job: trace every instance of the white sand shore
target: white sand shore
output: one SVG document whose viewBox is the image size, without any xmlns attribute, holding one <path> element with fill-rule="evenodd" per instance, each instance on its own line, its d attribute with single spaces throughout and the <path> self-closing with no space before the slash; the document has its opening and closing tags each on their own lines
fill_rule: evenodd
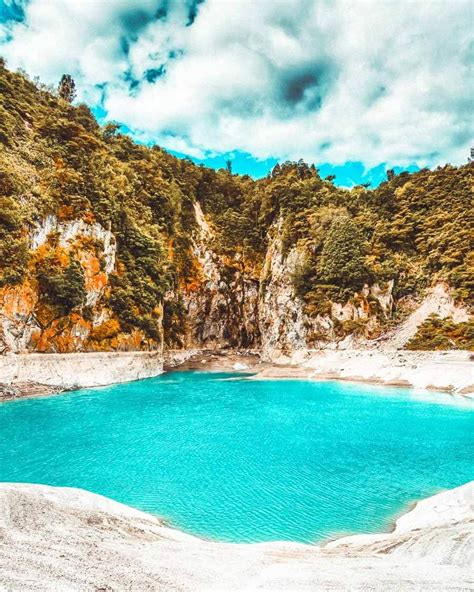
<svg viewBox="0 0 474 592">
<path fill-rule="evenodd" d="M 395 530 L 388 534 L 353 536 L 335 541 L 323 547 L 281 542 L 245 545 L 208 542 L 166 527 L 155 517 L 86 491 L 27 484 L 0 484 L 0 589 L 13 592 L 50 591 L 112 592 L 125 590 L 140 592 L 152 591 L 233 592 L 267 591 L 276 592 L 344 590 L 385 591 L 425 591 L 472 590 L 474 481 L 465 485 L 424 500 L 397 521 Z"/>
<path fill-rule="evenodd" d="M 378 350 L 298 350 L 289 356 L 281 355 L 272 357 L 273 366 L 263 368 L 256 378 L 279 378 L 284 377 L 349 380 L 398 386 L 405 386 L 419 389 L 442 390 L 466 396 L 474 397 L 474 361 L 470 352 L 466 351 L 433 352 Z"/>
</svg>

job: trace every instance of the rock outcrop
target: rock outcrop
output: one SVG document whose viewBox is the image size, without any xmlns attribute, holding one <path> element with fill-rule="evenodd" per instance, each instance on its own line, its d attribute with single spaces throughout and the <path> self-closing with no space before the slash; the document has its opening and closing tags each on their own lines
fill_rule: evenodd
<svg viewBox="0 0 474 592">
<path fill-rule="evenodd" d="M 288 352 L 305 348 L 307 343 L 308 327 L 303 310 L 303 302 L 295 295 L 291 277 L 299 262 L 299 254 L 294 248 L 285 259 L 282 253 L 281 241 L 277 238 L 270 244 L 263 269 L 260 292 L 260 315 L 259 315 L 262 350 L 264 358 L 271 358 L 277 352 Z"/>
<path fill-rule="evenodd" d="M 378 337 L 381 332 L 381 319 L 388 319 L 392 314 L 394 305 L 393 292 L 394 282 L 390 280 L 384 290 L 377 283 L 364 286 L 360 293 L 355 292 L 351 300 L 344 302 L 332 301 L 327 312 L 310 315 L 307 311 L 303 300 L 297 296 L 293 283 L 292 278 L 301 262 L 302 255 L 295 247 L 285 256 L 282 251 L 282 245 L 277 227 L 276 237 L 270 244 L 261 276 L 259 312 L 262 354 L 264 359 L 272 360 L 308 349 L 343 349 L 368 346 L 373 337 Z M 351 323 L 356 329 L 358 321 L 363 325 L 364 331 L 360 333 L 351 330 Z M 343 331 L 343 323 L 348 323 L 349 327 Z"/>
<path fill-rule="evenodd" d="M 195 215 L 198 229 L 193 242 L 193 248 L 198 270 L 195 282 L 190 286 L 182 286 L 181 293 L 186 312 L 183 345 L 187 348 L 242 348 L 257 347 L 260 342 L 258 319 L 259 304 L 258 300 L 259 278 L 249 273 L 241 257 L 228 258 L 218 254 L 213 247 L 213 231 L 203 214 L 200 204 L 195 203 Z"/>
<path fill-rule="evenodd" d="M 472 582 L 473 538 L 472 534 L 474 482 L 420 501 L 413 510 L 399 518 L 393 533 L 347 537 L 322 546 L 280 542 L 242 545 L 209 542 L 185 534 L 167 527 L 157 518 L 98 495 L 81 490 L 38 485 L 5 483 L 0 485 L 0 588 L 14 592 L 57 590 L 80 591 L 86 590 L 175 591 L 209 592 L 216 590 L 228 592 L 272 591 L 383 590 L 445 592 L 451 590 L 469 590 Z"/>
</svg>

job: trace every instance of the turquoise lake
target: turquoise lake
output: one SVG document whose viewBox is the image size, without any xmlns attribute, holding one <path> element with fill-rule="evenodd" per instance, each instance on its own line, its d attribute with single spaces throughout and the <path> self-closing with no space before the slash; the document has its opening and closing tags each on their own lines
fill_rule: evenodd
<svg viewBox="0 0 474 592">
<path fill-rule="evenodd" d="M 474 419 L 472 402 L 457 402 L 444 394 L 417 395 L 413 391 L 344 383 L 294 380 L 252 381 L 235 374 L 196 372 L 173 372 L 157 378 L 103 388 L 77 391 L 59 396 L 0 404 L 0 480 L 80 487 L 157 514 L 182 530 L 213 539 L 239 542 L 281 540 L 312 542 L 346 533 L 374 532 L 389 528 L 394 518 L 414 501 L 473 479 Z"/>
</svg>

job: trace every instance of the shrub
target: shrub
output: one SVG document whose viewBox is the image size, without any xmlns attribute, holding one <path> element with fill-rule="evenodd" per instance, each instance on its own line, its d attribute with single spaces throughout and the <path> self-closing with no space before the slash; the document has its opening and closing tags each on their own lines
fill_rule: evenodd
<svg viewBox="0 0 474 592">
<path fill-rule="evenodd" d="M 474 322 L 470 321 L 458 323 L 454 323 L 451 317 L 442 320 L 438 315 L 432 314 L 418 327 L 417 332 L 407 344 L 406 348 L 412 350 L 439 350 L 462 349 L 474 350 Z"/>
<path fill-rule="evenodd" d="M 49 257 L 44 259 L 39 267 L 37 275 L 41 298 L 49 304 L 57 308 L 62 315 L 66 315 L 75 308 L 84 305 L 86 301 L 85 279 L 83 270 L 81 265 L 75 258 L 70 258 L 65 268 L 53 257 Z"/>
<path fill-rule="evenodd" d="M 90 336 L 90 338 L 96 341 L 101 341 L 106 339 L 110 339 L 116 336 L 120 331 L 120 323 L 115 319 L 109 319 L 100 325 L 92 329 Z"/>
<path fill-rule="evenodd" d="M 357 226 L 349 217 L 341 217 L 335 219 L 332 223 L 323 246 L 318 273 L 319 278 L 325 282 L 345 287 L 360 287 L 368 278 L 368 272 L 364 262 L 365 242 Z"/>
</svg>

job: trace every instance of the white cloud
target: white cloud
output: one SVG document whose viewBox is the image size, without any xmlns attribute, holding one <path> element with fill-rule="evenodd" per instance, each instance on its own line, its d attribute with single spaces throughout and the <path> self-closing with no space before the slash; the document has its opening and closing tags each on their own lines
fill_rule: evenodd
<svg viewBox="0 0 474 592">
<path fill-rule="evenodd" d="M 169 148 L 199 156 L 207 151 L 222 152 L 239 149 L 261 158 L 273 157 L 337 163 L 359 159 L 369 167 L 381 162 L 404 165 L 416 162 L 421 166 L 465 162 L 474 130 L 472 122 L 472 71 L 469 62 L 472 39 L 473 6 L 470 0 L 443 1 L 341 0 L 277 0 L 257 3 L 246 0 L 208 0 L 199 6 L 195 22 L 187 27 L 195 1 L 111 0 L 99 2 L 78 2 L 74 0 L 31 0 L 25 7 L 25 22 L 10 28 L 11 38 L 5 40 L 0 50 L 12 67 L 21 67 L 49 82 L 58 80 L 64 71 L 76 77 L 83 100 L 96 100 L 97 85 L 106 84 L 105 108 L 110 116 Z"/>
</svg>

